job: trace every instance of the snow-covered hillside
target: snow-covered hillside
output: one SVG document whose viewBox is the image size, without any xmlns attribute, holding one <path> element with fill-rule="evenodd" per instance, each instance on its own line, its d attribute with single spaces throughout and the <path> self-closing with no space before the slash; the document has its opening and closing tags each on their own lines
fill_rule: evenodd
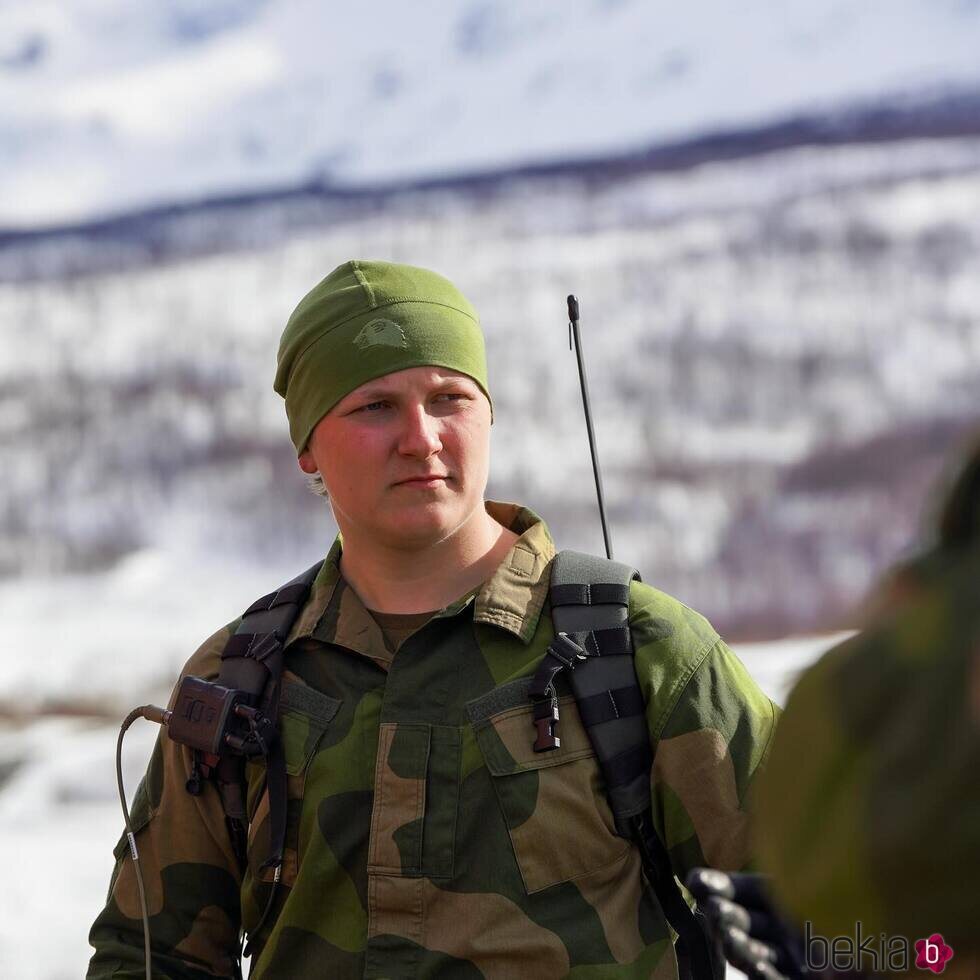
<svg viewBox="0 0 980 980">
<path fill-rule="evenodd" d="M 980 140 L 964 139 L 869 147 L 802 149 L 747 161 L 708 163 L 689 172 L 587 184 L 577 181 L 510 181 L 488 192 L 420 192 L 322 224 L 293 223 L 303 204 L 271 202 L 161 218 L 132 243 L 73 233 L 0 251 L 0 316 L 7 341 L 0 349 L 0 431 L 5 483 L 0 523 L 0 590 L 7 632 L 27 637 L 43 611 L 19 593 L 37 576 L 105 571 L 76 593 L 113 598 L 118 564 L 141 556 L 146 594 L 166 594 L 182 563 L 239 562 L 241 581 L 263 592 L 324 554 L 333 532 L 326 506 L 307 493 L 286 438 L 283 408 L 270 388 L 279 331 L 297 299 L 336 264 L 353 255 L 410 261 L 444 271 L 472 297 L 485 322 L 497 415 L 491 497 L 522 500 L 545 516 L 563 546 L 602 550 L 573 356 L 567 350 L 564 296 L 578 293 L 616 557 L 635 563 L 647 579 L 707 613 L 729 636 L 758 637 L 836 626 L 875 576 L 910 544 L 945 455 L 976 421 L 980 366 Z M 113 657 L 126 657 L 127 617 L 106 617 L 112 640 L 92 645 Z M 231 608 L 207 608 L 215 628 L 238 614 L 246 594 Z"/>
<path fill-rule="evenodd" d="M 530 161 L 574 159 L 659 144 L 712 129 L 741 126 L 807 111 L 829 112 L 848 106 L 977 88 L 980 83 L 980 5 L 959 0 L 897 0 L 887 3 L 768 0 L 742 5 L 693 0 L 685 4 L 653 4 L 637 0 L 433 0 L 423 3 L 324 4 L 318 0 L 20 0 L 0 9 L 0 227 L 65 221 L 155 202 L 318 180 L 344 185 L 496 168 Z"/>
</svg>

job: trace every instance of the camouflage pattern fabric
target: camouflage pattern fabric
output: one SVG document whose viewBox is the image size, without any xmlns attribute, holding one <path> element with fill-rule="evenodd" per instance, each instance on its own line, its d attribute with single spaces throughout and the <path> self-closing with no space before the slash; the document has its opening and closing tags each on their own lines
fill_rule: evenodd
<svg viewBox="0 0 980 980">
<path fill-rule="evenodd" d="M 376 622 L 338 573 L 339 543 L 334 545 L 287 643 L 281 723 L 289 775 L 287 854 L 274 913 L 257 938 L 252 978 L 356 977 L 551 978 L 674 977 L 677 971 L 669 930 L 656 900 L 642 882 L 639 854 L 615 833 L 595 757 L 571 697 L 562 697 L 559 751 L 536 755 L 527 685 L 554 634 L 546 600 L 554 546 L 543 521 L 518 505 L 487 502 L 489 513 L 521 536 L 507 558 L 484 585 L 440 612 L 391 653 Z M 649 586 L 633 583 L 629 613 L 651 736 L 657 746 L 653 780 L 656 821 L 680 876 L 695 865 L 740 869 L 749 861 L 746 798 L 773 733 L 776 710 L 702 616 Z M 150 908 L 155 978 L 232 976 L 240 918 L 246 930 L 256 925 L 272 885 L 260 868 L 267 854 L 268 804 L 262 763 L 248 765 L 249 865 L 243 877 L 238 873 L 217 794 L 210 787 L 198 798 L 184 791 L 190 756 L 162 735 L 133 809 Z M 93 926 L 90 979 L 143 977 L 141 923 L 132 861 L 122 840 L 106 906 Z M 187 673 L 213 677 L 231 625 L 208 640 L 187 664 Z"/>
<path fill-rule="evenodd" d="M 894 575 L 877 602 L 869 628 L 830 652 L 804 675 L 790 696 L 756 803 L 759 866 L 771 874 L 777 897 L 799 923 L 812 922 L 812 931 L 826 937 L 853 936 L 859 919 L 865 935 L 918 939 L 940 933 L 956 952 L 944 975 L 980 977 L 980 933 L 977 928 L 977 887 L 980 882 L 980 546 L 939 547 Z"/>
</svg>

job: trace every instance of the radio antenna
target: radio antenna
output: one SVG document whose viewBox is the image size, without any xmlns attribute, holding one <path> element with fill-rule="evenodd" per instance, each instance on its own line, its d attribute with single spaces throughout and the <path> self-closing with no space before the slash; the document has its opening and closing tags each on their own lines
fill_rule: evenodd
<svg viewBox="0 0 980 980">
<path fill-rule="evenodd" d="M 579 306 L 577 298 L 573 295 L 568 295 L 567 301 L 569 324 L 569 346 L 571 350 L 574 341 L 574 349 L 576 354 L 585 418 L 589 442 L 602 530 L 607 558 L 613 559 L 611 543 L 605 512 L 604 499 L 594 431 L 593 427 L 590 402 L 579 328 Z"/>
</svg>

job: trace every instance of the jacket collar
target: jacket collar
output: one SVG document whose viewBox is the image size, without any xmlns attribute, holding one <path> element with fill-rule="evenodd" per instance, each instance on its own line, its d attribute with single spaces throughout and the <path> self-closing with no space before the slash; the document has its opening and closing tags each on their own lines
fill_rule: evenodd
<svg viewBox="0 0 980 980">
<path fill-rule="evenodd" d="M 476 589 L 462 596 L 436 615 L 440 617 L 455 616 L 472 603 L 474 621 L 506 630 L 527 645 L 534 635 L 549 588 L 548 568 L 557 551 L 545 522 L 530 509 L 514 503 L 503 503 L 487 500 L 486 511 L 501 524 L 520 536 L 511 550 L 486 582 Z M 391 662 L 392 657 L 385 647 L 380 627 L 339 573 L 339 563 L 342 550 L 342 537 L 338 534 L 312 587 L 310 597 L 290 633 L 289 642 L 310 636 L 346 647 L 383 663 Z"/>
</svg>

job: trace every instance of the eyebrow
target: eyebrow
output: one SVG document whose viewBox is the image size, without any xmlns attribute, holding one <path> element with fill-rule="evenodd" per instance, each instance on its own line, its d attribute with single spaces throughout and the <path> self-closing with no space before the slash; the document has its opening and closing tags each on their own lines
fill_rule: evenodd
<svg viewBox="0 0 980 980">
<path fill-rule="evenodd" d="M 367 399 L 371 400 L 397 397 L 399 392 L 391 388 L 379 387 L 372 387 L 356 393 L 357 399 Z M 458 385 L 465 384 L 467 379 L 463 378 L 449 378 L 444 381 L 437 383 L 432 390 L 438 392 Z"/>
</svg>

